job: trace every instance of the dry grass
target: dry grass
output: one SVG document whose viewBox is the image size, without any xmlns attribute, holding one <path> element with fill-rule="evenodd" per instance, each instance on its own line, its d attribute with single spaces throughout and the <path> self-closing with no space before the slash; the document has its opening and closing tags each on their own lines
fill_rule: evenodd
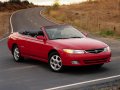
<svg viewBox="0 0 120 90">
<path fill-rule="evenodd" d="M 50 8 L 46 11 L 45 15 L 49 16 L 48 17 L 61 23 L 66 23 L 71 24 L 79 28 L 81 28 L 85 30 L 94 34 L 96 34 L 109 37 L 117 37 L 117 39 L 120 35 L 120 4 L 118 1 L 119 0 L 95 0 L 97 1 L 89 2 L 85 2 L 80 4 L 76 4 L 65 6 L 61 6 L 58 10 L 50 9 Z"/>
<path fill-rule="evenodd" d="M 6 34 L 9 32 L 9 18 L 11 14 L 12 13 L 6 12 L 0 12 L 0 39 Z"/>
</svg>

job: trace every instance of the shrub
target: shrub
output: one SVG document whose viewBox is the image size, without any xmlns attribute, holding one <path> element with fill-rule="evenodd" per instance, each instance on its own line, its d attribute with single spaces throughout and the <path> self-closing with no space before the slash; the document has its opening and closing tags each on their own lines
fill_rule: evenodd
<svg viewBox="0 0 120 90">
<path fill-rule="evenodd" d="M 100 35 L 105 36 L 114 36 L 115 35 L 115 31 L 111 30 L 112 29 L 104 28 L 106 29 L 102 29 L 100 32 Z"/>
<path fill-rule="evenodd" d="M 25 4 L 27 5 L 31 4 L 26 0 L 25 0 L 21 2 Z"/>
<path fill-rule="evenodd" d="M 47 7 L 46 10 L 46 12 L 49 16 L 51 9 L 51 7 Z"/>
<path fill-rule="evenodd" d="M 55 1 L 52 7 L 54 10 L 59 9 L 59 5 L 60 7 L 58 0 L 55 0 Z"/>
<path fill-rule="evenodd" d="M 21 2 L 21 0 L 9 0 L 9 3 L 15 3 L 20 4 Z"/>
<path fill-rule="evenodd" d="M 0 0 L 0 6 L 3 4 Z"/>
</svg>

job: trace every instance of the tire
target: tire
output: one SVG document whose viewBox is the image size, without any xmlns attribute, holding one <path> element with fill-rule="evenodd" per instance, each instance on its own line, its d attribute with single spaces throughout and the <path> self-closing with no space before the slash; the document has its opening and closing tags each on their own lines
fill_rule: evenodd
<svg viewBox="0 0 120 90">
<path fill-rule="evenodd" d="M 23 57 L 21 57 L 20 52 L 20 51 L 17 45 L 16 44 L 13 48 L 13 55 L 14 61 L 19 62 L 23 60 Z"/>
<path fill-rule="evenodd" d="M 61 72 L 63 70 L 63 66 L 61 57 L 60 56 L 57 52 L 54 52 L 50 54 L 49 57 L 49 66 L 52 71 L 57 72 Z"/>
</svg>

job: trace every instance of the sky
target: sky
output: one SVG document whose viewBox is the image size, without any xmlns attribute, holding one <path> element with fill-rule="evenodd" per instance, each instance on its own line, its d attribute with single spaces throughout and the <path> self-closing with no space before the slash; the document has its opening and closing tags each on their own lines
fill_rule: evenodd
<svg viewBox="0 0 120 90">
<path fill-rule="evenodd" d="M 52 5 L 55 0 L 28 0 L 28 1 L 38 5 Z M 75 3 L 79 3 L 83 1 L 87 1 L 85 0 L 59 0 L 60 4 L 68 4 Z M 1 1 L 5 2 L 3 1 L 9 1 L 7 0 L 0 0 Z"/>
</svg>

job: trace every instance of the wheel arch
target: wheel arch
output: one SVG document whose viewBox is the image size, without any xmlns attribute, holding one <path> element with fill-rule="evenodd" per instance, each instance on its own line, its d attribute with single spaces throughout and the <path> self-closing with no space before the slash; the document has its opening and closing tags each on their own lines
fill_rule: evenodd
<svg viewBox="0 0 120 90">
<path fill-rule="evenodd" d="M 13 43 L 12 46 L 11 51 L 13 55 L 13 53 L 14 47 L 18 45 L 15 43 Z"/>
<path fill-rule="evenodd" d="M 58 53 L 60 55 L 58 51 L 55 49 L 53 49 L 49 51 L 48 56 L 48 60 L 50 55 L 50 54 L 54 52 Z"/>
</svg>

